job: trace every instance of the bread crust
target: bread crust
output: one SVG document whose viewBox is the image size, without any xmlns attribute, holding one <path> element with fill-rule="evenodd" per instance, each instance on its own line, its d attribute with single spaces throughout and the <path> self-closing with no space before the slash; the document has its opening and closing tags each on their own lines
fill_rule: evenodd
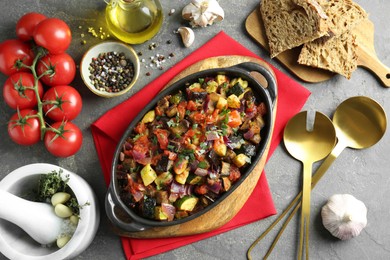
<svg viewBox="0 0 390 260">
<path fill-rule="evenodd" d="M 311 41 L 328 34 L 327 16 L 322 8 L 317 1 L 313 0 L 262 0 L 260 7 L 261 16 L 264 24 L 270 50 L 270 53 L 272 58 L 284 51 L 302 45 L 303 43 Z"/>
<path fill-rule="evenodd" d="M 348 79 L 350 78 L 353 71 L 356 70 L 358 57 L 357 52 L 356 36 L 352 34 L 351 30 L 358 24 L 367 19 L 368 15 L 362 7 L 350 0 L 330 0 L 323 3 L 323 6 L 329 18 L 329 27 L 332 32 L 332 37 L 324 37 L 304 44 L 298 59 L 298 63 L 309 66 L 325 69 L 342 75 Z"/>
</svg>

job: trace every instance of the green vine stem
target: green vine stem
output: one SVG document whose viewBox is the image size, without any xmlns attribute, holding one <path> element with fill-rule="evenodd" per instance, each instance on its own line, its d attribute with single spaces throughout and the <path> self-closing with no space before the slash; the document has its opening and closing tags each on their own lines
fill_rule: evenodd
<svg viewBox="0 0 390 260">
<path fill-rule="evenodd" d="M 45 71 L 45 72 L 38 76 L 36 70 L 36 66 L 39 59 L 46 55 L 46 51 L 42 48 L 38 48 L 36 54 L 32 63 L 30 67 L 24 64 L 21 66 L 29 69 L 33 75 L 34 79 L 34 85 L 32 89 L 33 89 L 36 96 L 37 102 L 37 114 L 33 116 L 27 116 L 27 118 L 30 117 L 38 117 L 40 123 L 41 135 L 41 140 L 43 140 L 45 133 L 49 130 L 54 132 L 58 135 L 62 135 L 63 133 L 64 132 L 50 127 L 47 127 L 43 114 L 43 107 L 45 104 L 41 99 L 40 94 L 39 96 L 38 83 L 40 78 L 53 72 L 50 70 Z"/>
</svg>

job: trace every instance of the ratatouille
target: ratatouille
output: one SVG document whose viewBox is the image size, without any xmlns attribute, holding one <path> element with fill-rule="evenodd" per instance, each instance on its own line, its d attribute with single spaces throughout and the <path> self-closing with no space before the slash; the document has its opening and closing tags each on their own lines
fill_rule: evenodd
<svg viewBox="0 0 390 260">
<path fill-rule="evenodd" d="M 132 132 L 126 139 L 119 156 L 116 171 L 116 176 L 119 187 L 121 200 L 130 208 L 143 217 L 160 221 L 170 221 L 187 217 L 201 210 L 210 205 L 240 179 L 244 168 L 251 163 L 251 158 L 256 154 L 257 148 L 261 140 L 261 130 L 264 126 L 263 116 L 267 113 L 265 104 L 257 100 L 248 82 L 240 78 L 230 78 L 226 75 L 217 75 L 212 77 L 199 78 L 196 83 L 188 83 L 183 90 L 172 95 L 168 95 L 159 100 L 153 110 L 146 113 L 141 121 L 137 123 Z"/>
</svg>

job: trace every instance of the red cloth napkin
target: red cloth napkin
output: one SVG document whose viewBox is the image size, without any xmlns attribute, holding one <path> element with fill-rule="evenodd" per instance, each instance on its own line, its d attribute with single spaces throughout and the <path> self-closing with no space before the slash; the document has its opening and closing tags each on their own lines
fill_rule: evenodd
<svg viewBox="0 0 390 260">
<path fill-rule="evenodd" d="M 113 155 L 117 144 L 128 125 L 132 120 L 174 76 L 189 66 L 203 59 L 215 56 L 234 55 L 248 56 L 258 58 L 255 54 L 244 47 L 225 33 L 220 31 L 215 37 L 174 66 L 130 98 L 112 109 L 106 113 L 90 126 L 106 183 L 110 183 L 110 169 Z M 267 217 L 276 213 L 264 171 L 253 193 L 238 214 L 229 222 L 216 230 L 207 233 L 181 237 L 157 239 L 135 239 L 123 237 L 121 239 L 124 251 L 127 259 L 138 259 L 147 257 L 174 249 L 230 230 Z M 278 102 L 276 120 L 269 155 L 270 156 L 281 140 L 283 129 L 288 120 L 300 110 L 311 93 L 296 82 L 273 67 L 278 83 Z"/>
</svg>

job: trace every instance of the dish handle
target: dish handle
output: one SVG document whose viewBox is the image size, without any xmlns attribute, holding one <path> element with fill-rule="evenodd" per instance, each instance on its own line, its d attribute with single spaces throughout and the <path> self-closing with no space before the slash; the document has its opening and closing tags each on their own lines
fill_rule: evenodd
<svg viewBox="0 0 390 260">
<path fill-rule="evenodd" d="M 126 222 L 119 218 L 115 212 L 116 203 L 114 202 L 112 194 L 112 191 L 111 184 L 107 190 L 105 202 L 105 207 L 108 219 L 110 220 L 113 225 L 120 229 L 124 231 L 131 232 L 137 232 L 142 231 L 146 229 L 146 227 L 136 223 L 132 222 Z"/>
<path fill-rule="evenodd" d="M 272 72 L 267 68 L 257 63 L 253 62 L 245 62 L 232 66 L 234 67 L 242 70 L 256 80 L 261 85 L 262 85 L 265 90 L 268 94 L 272 103 L 272 108 L 275 105 L 277 97 L 277 85 L 276 80 Z M 250 74 L 252 72 L 257 72 L 261 74 L 265 79 L 266 80 L 268 85 L 264 86 Z"/>
</svg>

